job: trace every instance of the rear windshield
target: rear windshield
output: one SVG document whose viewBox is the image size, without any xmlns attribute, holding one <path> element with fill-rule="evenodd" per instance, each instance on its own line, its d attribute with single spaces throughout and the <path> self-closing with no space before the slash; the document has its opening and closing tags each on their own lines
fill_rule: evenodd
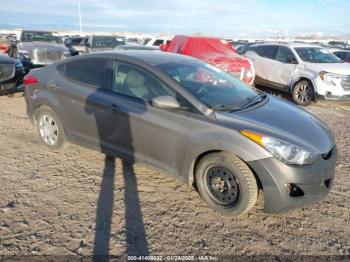
<svg viewBox="0 0 350 262">
<path fill-rule="evenodd" d="M 121 40 L 117 40 L 116 37 L 104 36 L 95 36 L 94 38 L 93 36 L 92 47 L 95 48 L 114 48 L 119 45 L 124 44 L 125 44 L 125 42 Z"/>
<path fill-rule="evenodd" d="M 300 48 L 295 48 L 296 51 L 299 56 L 303 61 L 311 63 L 342 63 L 343 61 L 335 55 L 326 49 L 325 48 L 311 47 L 298 47 Z"/>
<path fill-rule="evenodd" d="M 51 32 L 30 31 L 24 31 L 21 36 L 21 41 L 24 42 L 28 42 L 39 41 L 46 42 L 63 43 L 62 39 L 58 36 Z"/>
</svg>

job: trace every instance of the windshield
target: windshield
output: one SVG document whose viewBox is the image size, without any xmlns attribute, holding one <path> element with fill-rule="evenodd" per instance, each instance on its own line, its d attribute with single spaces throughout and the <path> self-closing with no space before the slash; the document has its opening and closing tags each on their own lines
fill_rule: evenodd
<svg viewBox="0 0 350 262">
<path fill-rule="evenodd" d="M 158 67 L 166 74 L 174 79 L 197 98 L 209 107 L 215 110 L 230 110 L 241 109 L 243 104 L 246 106 L 247 99 L 250 100 L 254 97 L 259 97 L 259 94 L 234 77 L 223 71 L 211 65 L 199 61 L 191 62 L 186 61 L 182 63 L 167 63 L 158 65 Z"/>
<path fill-rule="evenodd" d="M 62 39 L 58 36 L 50 32 L 31 31 L 25 31 L 22 33 L 21 40 L 23 42 L 30 42 L 37 41 L 48 42 L 59 43 L 63 43 Z"/>
<path fill-rule="evenodd" d="M 343 61 L 336 56 L 325 48 L 309 47 L 304 47 L 302 48 L 295 48 L 296 51 L 299 56 L 303 61 L 311 63 L 342 63 Z"/>
<path fill-rule="evenodd" d="M 117 45 L 124 44 L 124 41 L 120 40 L 119 41 L 115 38 L 117 37 L 101 36 L 95 37 L 97 36 L 93 37 L 92 47 L 95 48 L 115 48 Z"/>
</svg>

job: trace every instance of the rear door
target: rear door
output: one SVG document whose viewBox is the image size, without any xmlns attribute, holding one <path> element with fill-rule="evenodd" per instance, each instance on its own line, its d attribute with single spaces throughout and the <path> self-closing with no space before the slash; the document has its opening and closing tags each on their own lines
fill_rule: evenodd
<svg viewBox="0 0 350 262">
<path fill-rule="evenodd" d="M 260 46 L 251 47 L 249 50 L 246 54 L 253 62 L 256 74 L 256 82 L 263 84 L 266 84 L 270 82 L 272 78 L 271 74 L 273 73 L 272 70 L 274 64 L 274 60 L 273 60 L 276 54 L 277 48 L 275 45 L 258 45 Z"/>
<path fill-rule="evenodd" d="M 76 60 L 63 64 L 58 67 L 59 72 L 53 80 L 48 83 L 48 87 L 60 100 L 61 109 L 65 127 L 69 133 L 79 144 L 95 146 L 99 147 L 103 142 L 101 139 L 101 130 L 103 119 L 108 118 L 111 113 L 108 102 L 108 96 L 105 91 L 108 89 L 109 60 L 106 58 L 86 58 Z"/>
</svg>

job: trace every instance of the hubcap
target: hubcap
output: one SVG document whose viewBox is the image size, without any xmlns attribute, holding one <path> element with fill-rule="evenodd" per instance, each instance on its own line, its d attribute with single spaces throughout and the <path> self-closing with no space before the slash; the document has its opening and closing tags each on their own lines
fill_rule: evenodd
<svg viewBox="0 0 350 262">
<path fill-rule="evenodd" d="M 299 85 L 297 89 L 296 94 L 298 101 L 303 102 L 307 102 L 311 100 L 312 98 L 312 90 L 309 85 L 305 84 L 301 84 L 303 85 Z"/>
<path fill-rule="evenodd" d="M 223 167 L 219 166 L 209 168 L 206 175 L 207 188 L 208 187 L 210 194 L 213 199 L 220 204 L 225 205 L 229 205 L 233 203 L 237 200 L 239 192 L 239 187 L 237 182 L 235 178 L 231 172 L 227 169 Z"/>
<path fill-rule="evenodd" d="M 39 123 L 39 132 L 41 136 L 41 137 L 44 141 L 46 143 L 51 146 L 55 145 L 57 143 L 58 139 L 58 128 L 54 120 L 51 116 L 47 115 L 44 115 L 40 118 Z"/>
</svg>

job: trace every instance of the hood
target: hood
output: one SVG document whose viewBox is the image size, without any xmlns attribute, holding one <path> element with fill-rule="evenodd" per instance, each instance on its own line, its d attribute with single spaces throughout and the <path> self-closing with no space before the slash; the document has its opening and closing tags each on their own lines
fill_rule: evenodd
<svg viewBox="0 0 350 262">
<path fill-rule="evenodd" d="M 18 50 L 21 51 L 28 51 L 34 49 L 45 49 L 43 50 L 50 49 L 54 49 L 58 51 L 65 52 L 69 52 L 69 49 L 62 43 L 44 42 L 39 41 L 36 41 L 32 42 L 21 42 L 18 46 Z"/>
<path fill-rule="evenodd" d="M 245 130 L 249 130 L 280 139 L 301 147 L 311 152 L 319 154 L 327 153 L 333 148 L 335 144 L 333 136 L 329 128 L 320 120 L 305 110 L 287 101 L 270 96 L 268 96 L 268 102 L 258 108 L 254 108 L 247 110 L 238 111 L 230 113 L 228 112 L 216 112 L 217 120 L 222 124 L 238 131 Z"/>
<path fill-rule="evenodd" d="M 7 55 L 0 54 L 0 64 L 16 64 L 17 62 L 17 60 L 11 57 L 10 57 Z"/>
<path fill-rule="evenodd" d="M 319 72 L 323 71 L 336 74 L 345 75 L 350 75 L 350 64 L 348 63 L 305 63 L 305 67 L 313 71 Z"/>
</svg>

